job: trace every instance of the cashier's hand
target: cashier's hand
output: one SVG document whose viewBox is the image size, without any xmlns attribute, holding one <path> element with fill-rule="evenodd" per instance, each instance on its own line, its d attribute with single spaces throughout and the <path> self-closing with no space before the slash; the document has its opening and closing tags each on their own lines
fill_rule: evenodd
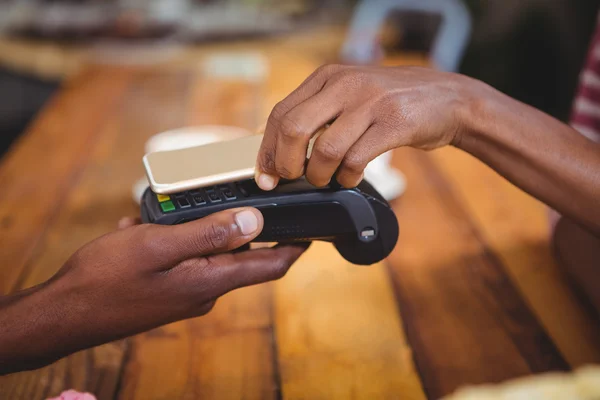
<svg viewBox="0 0 600 400">
<path fill-rule="evenodd" d="M 475 81 L 463 76 L 414 67 L 363 67 L 328 65 L 318 69 L 299 87 L 273 109 L 268 121 L 257 165 L 257 182 L 262 189 L 271 190 L 276 186 L 280 178 L 295 179 L 305 174 L 308 181 L 317 186 L 325 186 L 337 172 L 337 181 L 345 187 L 355 187 L 362 179 L 364 169 L 370 161 L 389 150 L 402 146 L 410 146 L 427 150 L 443 146 L 460 139 L 461 126 L 461 111 L 465 110 L 472 90 L 476 87 Z M 306 166 L 306 157 L 309 140 L 324 126 L 333 121 L 332 125 L 315 141 L 310 160 Z"/>
<path fill-rule="evenodd" d="M 254 239 L 262 231 L 263 221 L 261 213 L 254 209 L 238 209 L 222 212 L 191 223 L 174 226 L 139 225 L 133 220 L 123 220 L 119 230 L 89 243 L 74 254 L 51 280 L 18 299 L 5 301 L 8 305 L 0 309 L 0 373 L 40 366 L 76 351 L 142 332 L 171 322 L 203 315 L 209 312 L 219 297 L 234 289 L 281 278 L 305 250 L 304 246 L 281 246 L 236 252 L 232 252 Z M 10 326 L 9 334 L 3 333 L 1 326 Z"/>
</svg>

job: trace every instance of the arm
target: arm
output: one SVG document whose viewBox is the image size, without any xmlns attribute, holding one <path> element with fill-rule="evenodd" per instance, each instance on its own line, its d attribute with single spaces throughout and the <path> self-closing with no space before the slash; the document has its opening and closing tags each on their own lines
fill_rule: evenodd
<svg viewBox="0 0 600 400">
<path fill-rule="evenodd" d="M 52 279 L 37 287 L 0 299 L 0 375 L 44 366 L 74 352 L 146 331 L 164 324 L 203 315 L 209 312 L 219 297 L 237 288 L 280 278 L 305 249 L 298 246 L 283 246 L 231 253 L 256 237 L 262 229 L 263 223 L 262 215 L 254 209 L 239 209 L 222 212 L 191 223 L 168 227 L 149 225 L 131 226 L 100 238 L 77 251 Z"/>
<path fill-rule="evenodd" d="M 454 145 L 476 157 L 490 166 L 503 176 L 522 189 L 568 217 L 578 222 L 596 234 L 600 234 L 600 145 L 586 138 L 567 125 L 529 106 L 516 101 L 483 84 L 475 83 L 477 90 L 475 99 L 460 119 L 466 127 L 455 139 Z"/>
<path fill-rule="evenodd" d="M 334 65 L 320 68 L 295 91 L 275 107 L 269 119 L 258 161 L 257 182 L 265 190 L 273 189 L 280 178 L 293 179 L 305 174 L 308 180 L 318 186 L 327 184 L 334 174 L 342 185 L 352 188 L 361 180 L 364 169 L 370 161 L 387 151 L 400 146 L 410 146 L 426 150 L 453 145 L 474 155 L 521 188 L 600 235 L 600 146 L 586 139 L 569 127 L 541 112 L 514 100 L 480 82 L 461 75 L 444 73 L 422 68 L 351 67 Z M 305 167 L 306 151 L 309 141 L 321 127 L 332 121 L 331 126 L 316 139 L 310 160 Z"/>
</svg>

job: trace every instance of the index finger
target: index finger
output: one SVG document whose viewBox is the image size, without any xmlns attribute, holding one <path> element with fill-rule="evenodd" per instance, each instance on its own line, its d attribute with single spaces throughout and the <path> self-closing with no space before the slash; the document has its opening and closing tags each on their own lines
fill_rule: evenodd
<svg viewBox="0 0 600 400">
<path fill-rule="evenodd" d="M 259 187 L 264 190 L 272 190 L 277 184 L 279 180 L 279 176 L 276 170 L 276 154 L 277 144 L 280 127 L 280 121 L 283 116 L 303 102 L 321 91 L 330 77 L 344 67 L 340 65 L 326 65 L 319 68 L 312 74 L 295 90 L 288 96 L 274 107 L 268 119 L 263 139 L 258 156 L 256 170 L 256 181 Z"/>
<path fill-rule="evenodd" d="M 289 269 L 308 248 L 309 243 L 298 243 L 293 245 L 278 245 L 272 248 L 264 248 L 233 254 L 224 254 L 194 259 L 175 267 L 172 279 L 182 279 L 181 285 L 191 284 L 197 288 L 203 288 L 210 287 L 209 297 L 219 297 L 230 291 L 243 287 L 250 286 L 275 280 L 284 276 Z"/>
</svg>

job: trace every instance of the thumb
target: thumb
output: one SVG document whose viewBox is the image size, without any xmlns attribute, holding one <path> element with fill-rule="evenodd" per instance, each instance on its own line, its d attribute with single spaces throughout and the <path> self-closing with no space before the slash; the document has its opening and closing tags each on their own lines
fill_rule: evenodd
<svg viewBox="0 0 600 400">
<path fill-rule="evenodd" d="M 251 208 L 242 208 L 223 211 L 192 222 L 173 226 L 154 226 L 153 232 L 147 235 L 145 250 L 149 255 L 169 264 L 181 262 L 194 257 L 210 255 L 232 251 L 248 243 L 257 237 L 262 230 L 264 223 L 262 215 L 258 210 Z"/>
</svg>

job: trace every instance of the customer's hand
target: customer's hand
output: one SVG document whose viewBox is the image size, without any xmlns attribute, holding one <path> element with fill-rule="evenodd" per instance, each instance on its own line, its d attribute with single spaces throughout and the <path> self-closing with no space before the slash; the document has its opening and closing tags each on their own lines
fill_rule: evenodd
<svg viewBox="0 0 600 400">
<path fill-rule="evenodd" d="M 297 89 L 274 108 L 268 121 L 257 165 L 257 182 L 263 190 L 273 190 L 280 178 L 295 179 L 305 174 L 308 181 L 317 186 L 325 186 L 337 172 L 338 182 L 347 187 L 354 187 L 362 180 L 363 172 L 368 163 L 378 156 L 391 149 L 402 146 L 410 146 L 422 149 L 432 149 L 449 144 L 460 139 L 463 115 L 469 113 L 472 98 L 471 93 L 480 86 L 477 82 L 463 76 L 414 67 L 359 67 L 328 65 L 318 69 Z M 323 126 L 334 121 L 315 142 L 310 160 L 306 166 L 306 155 L 310 140 Z"/>
<path fill-rule="evenodd" d="M 164 324 L 205 314 L 211 309 L 219 297 L 234 289 L 281 278 L 307 247 L 303 246 L 281 246 L 232 253 L 262 232 L 263 217 L 256 209 L 237 209 L 223 212 L 191 223 L 174 226 L 139 225 L 133 220 L 125 220 L 120 223 L 122 229 L 93 241 L 76 252 L 50 281 L 15 299 L 7 298 L 0 302 L 0 373 L 40 366 L 79 350 L 145 331 Z"/>
</svg>

